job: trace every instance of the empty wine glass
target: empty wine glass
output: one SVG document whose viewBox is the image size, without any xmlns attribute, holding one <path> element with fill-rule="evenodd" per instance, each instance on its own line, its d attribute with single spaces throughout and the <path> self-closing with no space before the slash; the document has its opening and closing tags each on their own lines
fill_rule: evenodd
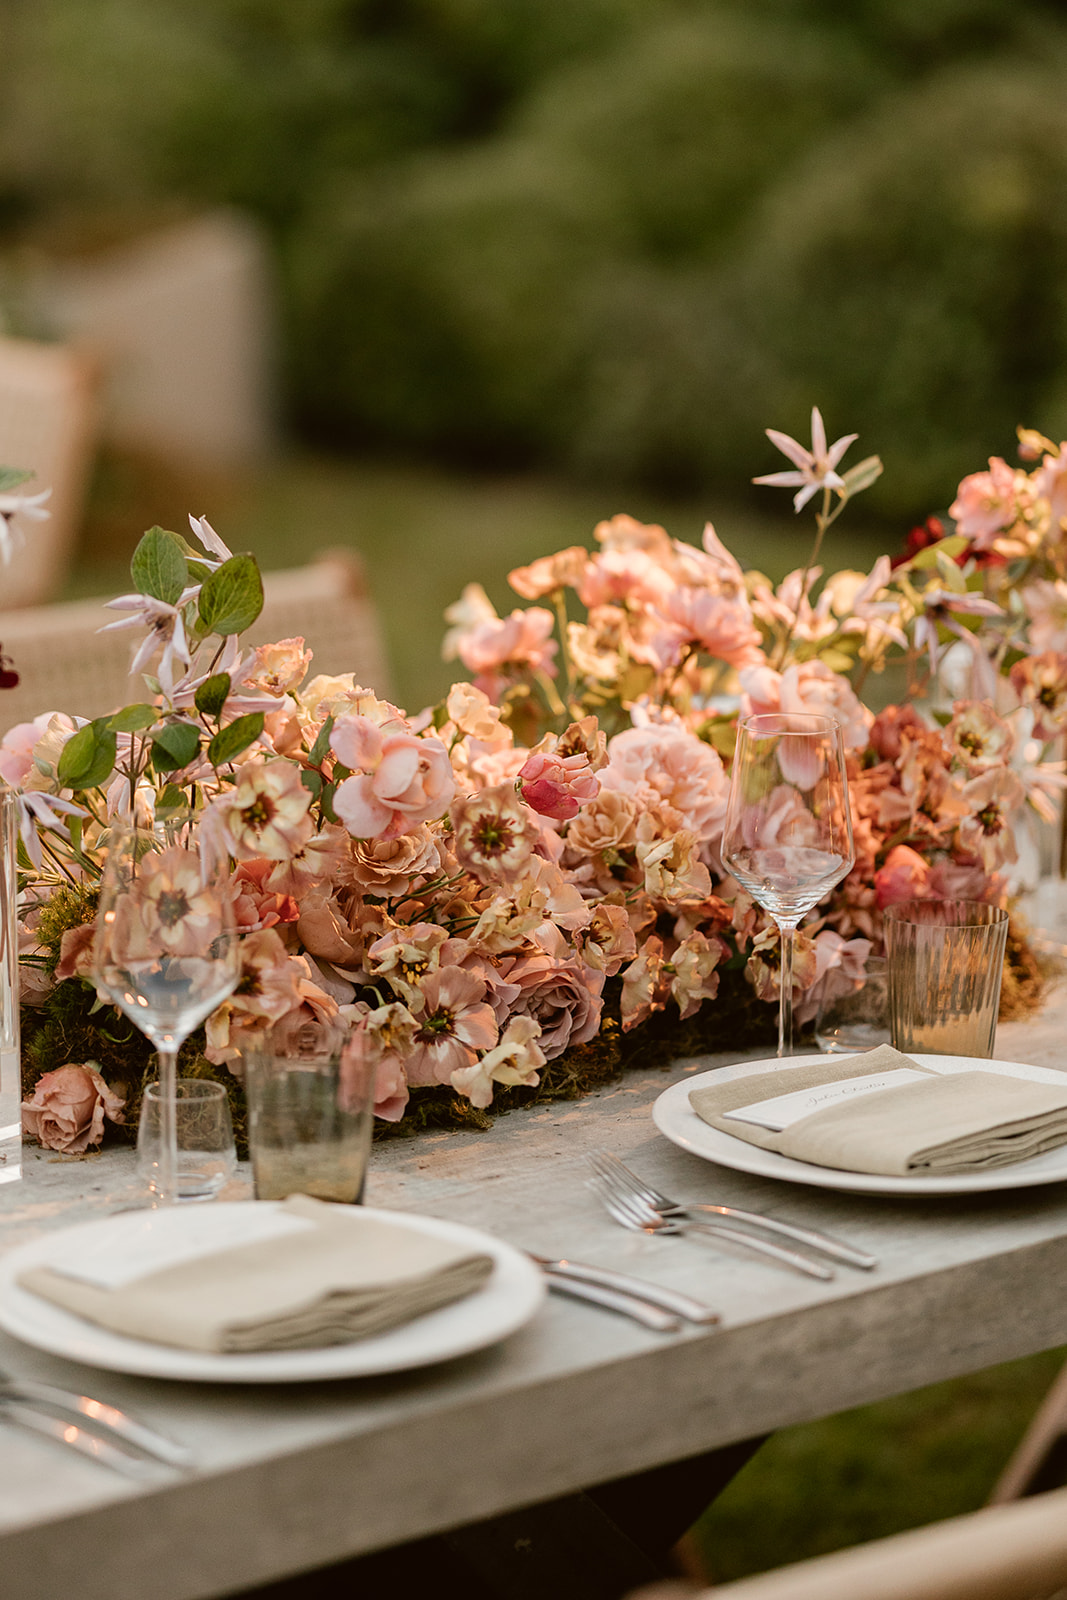
<svg viewBox="0 0 1067 1600">
<path fill-rule="evenodd" d="M 778 1056 L 792 1053 L 792 980 L 794 933 L 803 915 L 849 872 L 855 860 L 843 745 L 839 726 L 833 717 L 795 713 L 752 715 L 739 724 L 721 852 L 723 862 L 757 903 L 773 917 L 781 935 L 779 1031 Z"/>
<path fill-rule="evenodd" d="M 176 1055 L 183 1041 L 235 988 L 239 974 L 239 952 L 225 861 L 205 861 L 198 850 L 195 818 L 185 812 L 149 823 L 119 822 L 109 831 L 107 861 L 101 886 L 94 945 L 94 976 L 97 989 L 122 1010 L 156 1047 L 159 1066 L 160 1149 L 155 1193 L 160 1204 L 173 1204 L 178 1198 L 176 1130 Z"/>
</svg>

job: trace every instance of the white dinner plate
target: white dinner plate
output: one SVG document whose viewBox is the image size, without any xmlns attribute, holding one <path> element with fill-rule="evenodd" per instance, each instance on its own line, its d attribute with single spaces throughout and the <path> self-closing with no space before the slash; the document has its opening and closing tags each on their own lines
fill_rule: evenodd
<svg viewBox="0 0 1067 1600">
<path fill-rule="evenodd" d="M 29 1267 L 46 1265 L 75 1246 L 104 1244 L 113 1224 L 130 1222 L 127 1214 L 90 1221 L 35 1239 L 0 1258 L 0 1327 L 24 1341 L 70 1360 L 126 1373 L 192 1381 L 248 1383 L 285 1383 L 380 1375 L 419 1367 L 473 1352 L 506 1338 L 529 1320 L 541 1305 L 546 1289 L 541 1270 L 519 1250 L 478 1230 L 441 1219 L 364 1208 L 363 1214 L 493 1256 L 492 1276 L 481 1290 L 386 1333 L 350 1343 L 306 1350 L 231 1354 L 201 1353 L 124 1337 L 89 1322 L 20 1288 L 15 1279 Z M 202 1206 L 146 1211 L 146 1219 L 169 1234 L 204 1225 Z M 274 1202 L 212 1203 L 211 1213 L 262 1210 Z"/>
<path fill-rule="evenodd" d="M 701 1119 L 692 1108 L 688 1097 L 692 1089 L 825 1062 L 829 1076 L 833 1070 L 833 1056 L 815 1054 L 790 1058 L 741 1062 L 684 1079 L 661 1093 L 652 1110 L 657 1129 L 679 1147 L 719 1165 L 757 1175 L 844 1191 L 902 1197 L 927 1197 L 1013 1189 L 1067 1180 L 1067 1144 L 1025 1162 L 972 1175 L 891 1177 L 822 1167 L 781 1155 L 715 1129 Z M 979 1070 L 1066 1086 L 1067 1078 L 1063 1072 L 1022 1064 L 974 1058 L 915 1053 L 909 1059 L 940 1074 Z"/>
</svg>

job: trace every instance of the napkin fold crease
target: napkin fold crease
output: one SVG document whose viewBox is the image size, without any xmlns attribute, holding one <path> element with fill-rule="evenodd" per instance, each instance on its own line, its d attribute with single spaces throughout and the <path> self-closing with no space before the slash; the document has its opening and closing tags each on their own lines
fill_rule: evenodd
<svg viewBox="0 0 1067 1600">
<path fill-rule="evenodd" d="M 832 1168 L 888 1176 L 965 1175 L 1025 1161 L 1067 1142 L 1067 1086 L 1022 1079 L 980 1069 L 938 1074 L 885 1044 L 862 1055 L 806 1067 L 789 1068 L 692 1090 L 689 1100 L 697 1116 L 720 1131 L 800 1161 Z M 778 1096 L 904 1067 L 923 1073 L 923 1080 L 883 1089 L 819 1109 L 778 1132 L 728 1117 L 727 1113 Z"/>
<path fill-rule="evenodd" d="M 150 1272 L 116 1288 L 105 1288 L 44 1265 L 20 1274 L 19 1285 L 49 1301 L 124 1336 L 187 1349 L 217 1353 L 241 1353 L 325 1347 L 377 1335 L 475 1292 L 485 1284 L 493 1269 L 493 1257 L 352 1208 L 332 1206 L 304 1196 L 292 1196 L 278 1210 L 312 1225 L 281 1237 L 229 1247 Z"/>
</svg>

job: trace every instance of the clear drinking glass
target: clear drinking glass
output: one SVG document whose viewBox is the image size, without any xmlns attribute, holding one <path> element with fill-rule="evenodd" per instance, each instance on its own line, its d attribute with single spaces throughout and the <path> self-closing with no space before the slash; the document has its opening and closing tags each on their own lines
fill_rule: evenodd
<svg viewBox="0 0 1067 1600">
<path fill-rule="evenodd" d="M 225 860 L 206 860 L 197 847 L 196 818 L 184 813 L 144 825 L 128 821 L 111 828 L 96 922 L 94 949 L 94 977 L 98 990 L 122 1010 L 156 1047 L 159 1064 L 160 1122 L 159 1167 L 155 1191 L 159 1203 L 170 1204 L 178 1199 L 175 1107 L 176 1055 L 183 1041 L 233 990 L 239 977 L 240 959 Z"/>
<path fill-rule="evenodd" d="M 236 1171 L 235 1143 L 227 1093 L 222 1084 L 202 1079 L 179 1079 L 176 1085 L 175 1128 L 176 1137 L 177 1197 L 179 1202 L 212 1200 Z M 148 1086 L 143 1097 L 137 1140 L 138 1169 L 152 1193 L 159 1193 L 161 1167 L 163 1118 L 163 1085 L 155 1083 Z"/>
<path fill-rule="evenodd" d="M 889 906 L 884 914 L 892 1043 L 899 1050 L 989 1058 L 993 1051 L 1008 927 L 1008 912 L 984 902 L 960 900 L 912 900 Z"/>
<path fill-rule="evenodd" d="M 839 725 L 832 717 L 794 713 L 749 716 L 739 723 L 721 853 L 724 864 L 762 908 L 771 914 L 781 934 L 780 994 L 778 1056 L 792 1054 L 792 964 L 794 932 L 802 917 L 852 869 L 854 853 L 844 752 Z"/>
<path fill-rule="evenodd" d="M 888 1006 L 887 969 L 884 957 L 870 957 L 866 965 L 863 982 L 850 992 L 835 995 L 820 1006 L 815 1023 L 815 1037 L 818 1048 L 822 1053 L 855 1054 L 875 1048 L 891 1040 Z"/>
<path fill-rule="evenodd" d="M 282 1020 L 261 1049 L 244 1053 L 245 1081 L 249 1113 L 249 1144 L 256 1200 L 277 1200 L 298 1192 L 328 1201 L 356 1203 L 362 1200 L 373 1124 L 374 1071 L 347 1042 L 345 1030 L 334 1025 L 305 1022 L 293 1030 Z"/>
</svg>

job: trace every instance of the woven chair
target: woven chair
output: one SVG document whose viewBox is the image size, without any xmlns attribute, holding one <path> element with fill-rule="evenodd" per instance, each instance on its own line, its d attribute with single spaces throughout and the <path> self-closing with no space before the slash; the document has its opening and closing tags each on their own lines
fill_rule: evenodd
<svg viewBox="0 0 1067 1600">
<path fill-rule="evenodd" d="M 63 585 L 70 549 L 81 518 L 96 433 L 98 368 L 83 352 L 69 346 L 0 338 L 0 464 L 34 472 L 35 478 L 26 485 L 26 493 L 51 487 L 50 519 L 24 527 L 27 538 L 8 566 L 0 566 L 0 608 L 32 605 L 45 599 Z"/>
<path fill-rule="evenodd" d="M 675 1582 L 655 1585 L 636 1591 L 629 1600 L 1064 1600 L 1067 1595 L 1067 1489 L 1008 1505 L 998 1506 L 733 1583 L 698 1591 Z"/>
<path fill-rule="evenodd" d="M 136 630 L 102 633 L 97 630 L 119 615 L 105 610 L 102 600 L 86 600 L 0 613 L 0 643 L 21 677 L 17 689 L 0 691 L 0 732 L 45 712 L 60 710 L 85 717 L 102 716 L 131 701 L 145 698 L 144 682 L 129 677 L 130 658 L 141 636 Z M 387 696 L 389 681 L 377 617 L 365 585 L 361 562 L 351 551 L 327 553 L 306 567 L 268 573 L 264 577 L 265 604 L 259 619 L 244 637 L 245 643 L 262 643 L 302 635 L 314 652 L 313 673 L 354 673 L 356 682 Z"/>
</svg>

